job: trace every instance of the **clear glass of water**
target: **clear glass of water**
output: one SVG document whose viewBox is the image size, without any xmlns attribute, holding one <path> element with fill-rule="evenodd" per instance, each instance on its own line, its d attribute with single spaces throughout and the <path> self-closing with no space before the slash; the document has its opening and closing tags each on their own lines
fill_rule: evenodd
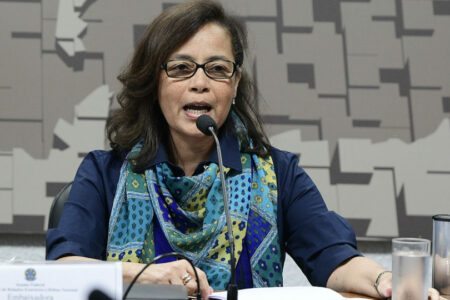
<svg viewBox="0 0 450 300">
<path fill-rule="evenodd" d="M 432 253 L 433 267 L 433 287 L 439 291 L 442 296 L 446 296 L 446 298 L 450 299 L 450 276 L 450 214 L 442 214 L 433 216 L 433 249 Z"/>
<path fill-rule="evenodd" d="M 392 300 L 428 300 L 428 290 L 431 286 L 431 270 L 430 241 L 426 239 L 414 238 L 394 238 L 392 241 L 392 259 L 393 287 Z"/>
</svg>

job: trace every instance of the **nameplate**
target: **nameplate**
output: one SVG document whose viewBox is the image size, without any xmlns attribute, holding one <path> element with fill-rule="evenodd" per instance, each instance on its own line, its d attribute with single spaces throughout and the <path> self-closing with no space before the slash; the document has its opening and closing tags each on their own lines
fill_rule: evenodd
<svg viewBox="0 0 450 300">
<path fill-rule="evenodd" d="M 122 299 L 122 266 L 120 262 L 82 262 L 78 263 L 70 262 L 55 262 L 32 263 L 8 263 L 0 264 L 0 299 L 17 300 L 31 299 L 36 300 L 60 300 L 58 299 L 71 300 L 88 299 L 90 294 L 95 290 L 101 291 L 113 299 Z"/>
</svg>

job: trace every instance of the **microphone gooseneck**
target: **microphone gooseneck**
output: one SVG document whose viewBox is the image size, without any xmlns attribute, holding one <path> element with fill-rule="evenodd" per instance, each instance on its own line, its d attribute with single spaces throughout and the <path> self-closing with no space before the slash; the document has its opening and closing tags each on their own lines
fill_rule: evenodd
<svg viewBox="0 0 450 300">
<path fill-rule="evenodd" d="M 224 202 L 224 208 L 227 225 L 228 238 L 230 246 L 230 270 L 231 276 L 229 284 L 227 290 L 227 300 L 238 300 L 238 289 L 236 283 L 235 284 L 236 262 L 234 248 L 234 237 L 232 229 L 231 218 L 229 208 L 228 194 L 226 186 L 222 156 L 220 145 L 218 138 L 216 134 L 217 126 L 214 120 L 210 116 L 206 115 L 201 115 L 196 122 L 197 128 L 203 133 L 208 136 L 212 135 L 215 141 L 218 159 L 219 167 L 220 178 L 222 187 L 223 198 Z"/>
</svg>

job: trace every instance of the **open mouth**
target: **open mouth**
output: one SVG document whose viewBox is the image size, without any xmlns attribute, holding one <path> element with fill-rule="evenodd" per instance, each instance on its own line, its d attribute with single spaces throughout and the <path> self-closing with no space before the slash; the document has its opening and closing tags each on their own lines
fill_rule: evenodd
<svg viewBox="0 0 450 300">
<path fill-rule="evenodd" d="M 197 115 L 201 115 L 209 112 L 212 108 L 210 105 L 204 103 L 198 104 L 188 104 L 183 107 L 183 108 L 187 113 Z"/>
</svg>

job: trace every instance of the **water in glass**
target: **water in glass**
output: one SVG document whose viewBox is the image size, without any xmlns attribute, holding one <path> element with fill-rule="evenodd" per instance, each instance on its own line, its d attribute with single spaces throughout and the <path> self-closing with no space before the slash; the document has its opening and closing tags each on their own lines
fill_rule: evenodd
<svg viewBox="0 0 450 300">
<path fill-rule="evenodd" d="M 428 289 L 431 285 L 430 260 L 430 256 L 423 253 L 424 252 L 409 251 L 399 252 L 393 253 L 393 270 L 397 270 L 397 272 L 393 272 L 393 291 L 392 300 L 428 300 L 427 293 Z"/>
</svg>

